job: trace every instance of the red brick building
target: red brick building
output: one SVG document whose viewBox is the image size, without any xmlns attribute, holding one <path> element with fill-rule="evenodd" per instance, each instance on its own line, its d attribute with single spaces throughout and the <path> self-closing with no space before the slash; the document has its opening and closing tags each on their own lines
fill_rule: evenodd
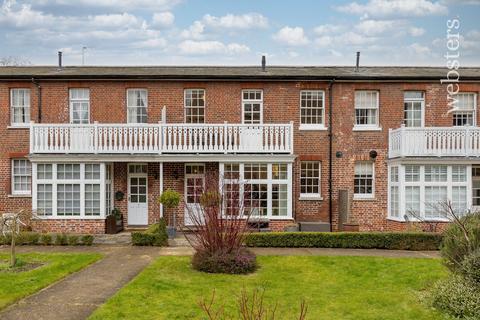
<svg viewBox="0 0 480 320">
<path fill-rule="evenodd" d="M 443 220 L 431 204 L 448 198 L 461 211 L 480 204 L 480 131 L 477 127 L 480 68 L 459 69 L 461 80 L 455 111 L 449 110 L 447 83 L 440 84 L 449 70 L 443 68 L 409 67 L 305 67 L 227 67 L 0 67 L 0 133 L 2 137 L 0 167 L 0 213 L 23 207 L 32 208 L 39 217 L 34 224 L 37 230 L 63 232 L 104 233 L 105 218 L 113 208 L 119 209 L 127 226 L 145 226 L 158 220 L 164 213 L 157 199 L 164 189 L 175 189 L 185 197 L 176 214 L 179 227 L 190 223 L 186 207 L 195 208 L 198 201 L 194 189 L 204 185 L 207 174 L 214 173 L 222 177 L 238 177 L 248 188 L 249 197 L 256 199 L 253 213 L 269 222 L 270 229 L 279 230 L 293 222 L 321 222 L 335 230 L 343 228 L 339 218 L 339 191 L 347 190 L 349 222 L 358 223 L 360 230 L 396 230 L 404 228 L 406 213 L 415 211 L 426 219 Z"/>
</svg>

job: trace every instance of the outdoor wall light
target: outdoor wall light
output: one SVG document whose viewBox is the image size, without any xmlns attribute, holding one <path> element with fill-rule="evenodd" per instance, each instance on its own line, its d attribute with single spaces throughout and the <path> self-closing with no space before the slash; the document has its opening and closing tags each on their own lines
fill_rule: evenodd
<svg viewBox="0 0 480 320">
<path fill-rule="evenodd" d="M 370 158 L 374 159 L 376 158 L 378 154 L 376 150 L 371 150 L 369 153 Z"/>
<path fill-rule="evenodd" d="M 335 155 L 336 155 L 337 158 L 342 158 L 343 157 L 343 153 L 341 151 L 337 151 Z"/>
<path fill-rule="evenodd" d="M 124 199 L 124 192 L 120 191 L 117 191 L 115 194 L 115 200 L 120 201 Z"/>
</svg>

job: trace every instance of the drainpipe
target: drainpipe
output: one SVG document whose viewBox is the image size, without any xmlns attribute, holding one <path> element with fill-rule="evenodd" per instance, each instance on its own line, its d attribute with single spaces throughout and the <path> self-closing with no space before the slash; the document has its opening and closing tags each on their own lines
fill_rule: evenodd
<svg viewBox="0 0 480 320">
<path fill-rule="evenodd" d="M 328 179 L 328 185 L 329 207 L 329 218 L 330 232 L 334 231 L 333 230 L 332 219 L 333 221 L 333 203 L 332 199 L 333 191 L 333 167 L 332 169 L 333 161 L 333 120 L 332 122 L 333 116 L 333 92 L 332 94 L 333 89 L 333 85 L 335 81 L 334 77 L 329 83 L 328 87 L 329 99 L 329 124 L 328 128 L 329 146 L 329 154 L 328 156 L 329 160 L 328 168 L 329 166 Z"/>
<path fill-rule="evenodd" d="M 37 88 L 38 112 L 38 123 L 41 123 L 42 121 L 42 108 L 41 91 L 41 87 L 38 81 L 35 80 L 35 78 L 32 78 L 32 82 Z"/>
</svg>

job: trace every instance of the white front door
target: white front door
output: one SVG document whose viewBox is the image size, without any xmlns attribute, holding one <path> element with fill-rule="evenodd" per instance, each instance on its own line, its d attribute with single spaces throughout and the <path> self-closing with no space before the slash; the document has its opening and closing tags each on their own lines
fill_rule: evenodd
<svg viewBox="0 0 480 320">
<path fill-rule="evenodd" d="M 129 164 L 128 183 L 128 225 L 148 225 L 148 187 L 147 164 Z"/>
<path fill-rule="evenodd" d="M 188 226 L 189 225 L 193 225 L 195 221 L 203 221 L 202 211 L 200 207 L 200 197 L 203 191 L 205 180 L 205 169 L 204 164 L 185 164 L 185 189 L 184 193 L 185 195 L 185 215 L 184 224 Z"/>
</svg>

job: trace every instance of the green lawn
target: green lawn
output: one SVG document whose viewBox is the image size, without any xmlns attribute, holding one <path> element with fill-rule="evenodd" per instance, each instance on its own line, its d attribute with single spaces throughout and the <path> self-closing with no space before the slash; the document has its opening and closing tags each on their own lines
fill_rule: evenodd
<svg viewBox="0 0 480 320">
<path fill-rule="evenodd" d="M 17 256 L 20 261 L 29 263 L 34 262 L 44 263 L 43 265 L 33 270 L 18 272 L 5 271 L 4 265 L 0 274 L 0 309 L 4 308 L 8 305 L 45 287 L 59 280 L 68 275 L 85 267 L 101 258 L 101 254 L 89 253 L 30 253 L 28 254 L 18 254 Z M 8 259 L 9 255 L 2 253 L 0 256 L 0 260 L 4 262 Z"/>
<path fill-rule="evenodd" d="M 270 304 L 277 303 L 277 319 L 296 319 L 301 299 L 305 298 L 308 305 L 307 319 L 313 320 L 330 319 L 403 319 L 407 320 L 442 319 L 441 315 L 419 303 L 419 292 L 429 287 L 433 282 L 446 275 L 446 271 L 438 259 L 423 259 L 362 257 L 276 256 L 262 256 L 258 258 L 261 268 L 253 275 L 215 275 L 196 272 L 191 269 L 188 257 L 161 257 L 147 268 L 129 284 L 121 290 L 94 313 L 90 319 L 205 319 L 197 304 L 202 297 L 210 298 L 213 289 L 216 289 L 217 305 L 223 305 L 229 315 L 235 315 L 236 298 L 244 286 L 250 292 L 257 287 L 265 287 L 265 299 Z"/>
</svg>

